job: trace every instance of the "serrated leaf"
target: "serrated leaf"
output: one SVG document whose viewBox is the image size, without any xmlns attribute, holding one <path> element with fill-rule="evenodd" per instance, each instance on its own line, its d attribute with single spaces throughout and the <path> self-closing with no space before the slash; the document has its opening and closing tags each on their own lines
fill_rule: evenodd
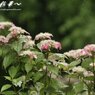
<svg viewBox="0 0 95 95">
<path fill-rule="evenodd" d="M 2 92 L 10 88 L 12 85 L 8 84 L 4 85 L 3 85 L 1 89 L 1 93 Z"/>
</svg>

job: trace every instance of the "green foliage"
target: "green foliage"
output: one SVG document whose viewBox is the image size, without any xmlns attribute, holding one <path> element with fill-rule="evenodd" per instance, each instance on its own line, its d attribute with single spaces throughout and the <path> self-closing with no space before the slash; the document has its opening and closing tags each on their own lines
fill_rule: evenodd
<svg viewBox="0 0 95 95">
<path fill-rule="evenodd" d="M 8 30 L 15 27 L 15 31 L 13 30 L 9 32 L 6 36 L 2 34 L 1 36 L 0 34 L 0 63 L 1 61 L 0 69 L 3 73 L 0 73 L 1 77 L 0 82 L 1 83 L 0 88 L 0 95 L 95 95 L 92 93 L 95 93 L 94 89 L 95 85 L 95 78 L 94 80 L 95 74 L 95 68 L 94 64 L 95 58 L 95 46 L 94 44 L 86 46 L 83 49 L 73 50 L 66 53 L 56 53 L 55 50 L 60 51 L 61 47 L 60 43 L 55 41 L 51 39 L 51 34 L 49 33 L 41 33 L 37 35 L 36 36 L 34 40 L 32 39 L 31 38 L 30 34 L 24 34 L 27 33 L 27 32 L 20 28 L 15 26 L 10 26 Z M 5 22 L 4 26 L 9 23 Z M 4 27 L 3 31 L 6 28 Z M 10 37 L 7 35 L 11 35 Z M 85 49 L 87 46 L 87 50 Z M 1 25 L 3 25 L 2 22 Z M 37 44 L 41 43 L 40 44 L 40 45 Z M 1 28 L 0 31 L 2 30 Z"/>
</svg>

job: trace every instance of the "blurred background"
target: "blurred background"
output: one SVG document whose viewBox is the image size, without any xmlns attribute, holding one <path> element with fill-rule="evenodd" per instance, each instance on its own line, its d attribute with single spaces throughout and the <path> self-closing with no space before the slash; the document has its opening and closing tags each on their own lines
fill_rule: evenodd
<svg viewBox="0 0 95 95">
<path fill-rule="evenodd" d="M 63 47 L 63 51 L 68 51 L 66 50 L 81 48 L 85 46 L 86 44 L 95 43 L 95 0 L 26 0 L 16 0 L 22 2 L 22 10 L 20 11 L 0 11 L 0 21 L 12 21 L 14 24 L 23 28 L 29 32 L 30 32 L 33 38 L 34 38 L 35 35 L 41 32 L 49 32 L 53 34 L 54 36 L 53 40 L 57 40 L 61 42 Z"/>
</svg>

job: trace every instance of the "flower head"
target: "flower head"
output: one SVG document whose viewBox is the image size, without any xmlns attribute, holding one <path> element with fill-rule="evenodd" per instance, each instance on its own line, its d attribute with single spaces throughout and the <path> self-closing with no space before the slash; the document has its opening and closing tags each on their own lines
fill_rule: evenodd
<svg viewBox="0 0 95 95">
<path fill-rule="evenodd" d="M 77 67 L 75 67 L 71 70 L 76 73 L 81 73 L 85 72 L 85 69 L 83 67 L 79 66 Z"/>
<path fill-rule="evenodd" d="M 84 77 L 90 77 L 95 75 L 90 71 L 86 71 L 83 73 Z"/>
<path fill-rule="evenodd" d="M 6 27 L 10 27 L 14 26 L 14 24 L 10 22 L 0 22 L 0 29 L 5 29 Z"/>
<path fill-rule="evenodd" d="M 76 50 L 72 50 L 68 52 L 64 53 L 65 55 L 72 58 L 77 59 L 84 56 L 88 56 L 88 52 L 83 49 L 78 49 Z"/>
<path fill-rule="evenodd" d="M 57 49 L 61 50 L 61 43 L 59 42 L 55 42 L 54 44 L 54 48 Z"/>
<path fill-rule="evenodd" d="M 4 36 L 0 36 L 0 44 L 4 44 L 8 42 L 8 39 Z"/>
<path fill-rule="evenodd" d="M 32 59 L 36 59 L 37 57 L 37 55 L 33 52 L 29 50 L 25 50 L 27 51 L 23 51 L 18 55 L 23 56 L 29 56 L 31 60 Z"/>
<path fill-rule="evenodd" d="M 90 63 L 90 67 L 94 67 L 93 66 L 95 67 L 95 63 Z"/>
<path fill-rule="evenodd" d="M 41 49 L 42 50 L 49 50 L 49 45 L 47 44 L 42 44 Z"/>
<path fill-rule="evenodd" d="M 94 51 L 95 53 L 95 44 L 90 44 L 88 45 L 87 45 L 83 48 L 89 53 L 90 57 Z"/>
<path fill-rule="evenodd" d="M 23 33 L 30 34 L 28 32 L 23 29 L 19 27 L 14 26 L 9 29 L 10 32 L 7 36 L 8 39 L 14 38 L 21 34 L 25 34 Z"/>
<path fill-rule="evenodd" d="M 24 49 L 31 48 L 32 46 L 32 49 L 35 45 L 34 41 L 30 40 L 26 42 L 23 47 Z"/>
<path fill-rule="evenodd" d="M 37 35 L 36 34 L 35 40 L 40 40 L 51 39 L 52 36 L 53 38 L 53 35 L 49 33 L 41 33 Z"/>
<path fill-rule="evenodd" d="M 44 40 L 40 42 L 40 50 L 43 50 L 41 51 L 45 50 L 49 50 L 49 52 L 51 48 L 58 49 L 60 50 L 61 48 L 61 44 L 60 43 L 53 40 Z"/>
</svg>

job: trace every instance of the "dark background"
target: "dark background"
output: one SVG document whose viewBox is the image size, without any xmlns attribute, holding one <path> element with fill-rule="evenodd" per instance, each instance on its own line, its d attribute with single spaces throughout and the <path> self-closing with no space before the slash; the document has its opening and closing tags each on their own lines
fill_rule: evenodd
<svg viewBox="0 0 95 95">
<path fill-rule="evenodd" d="M 30 32 L 33 38 L 34 38 L 35 35 L 41 32 L 49 32 L 53 34 L 54 36 L 54 38 L 52 38 L 61 42 L 63 47 L 63 51 L 68 51 L 66 50 L 81 48 L 85 46 L 86 44 L 95 43 L 95 0 L 14 0 L 22 3 L 21 9 L 23 10 L 19 11 L 0 11 L 0 21 L 10 21 L 14 23 L 14 24 L 23 28 Z M 1 3 L 1 0 L 0 1 Z"/>
</svg>

